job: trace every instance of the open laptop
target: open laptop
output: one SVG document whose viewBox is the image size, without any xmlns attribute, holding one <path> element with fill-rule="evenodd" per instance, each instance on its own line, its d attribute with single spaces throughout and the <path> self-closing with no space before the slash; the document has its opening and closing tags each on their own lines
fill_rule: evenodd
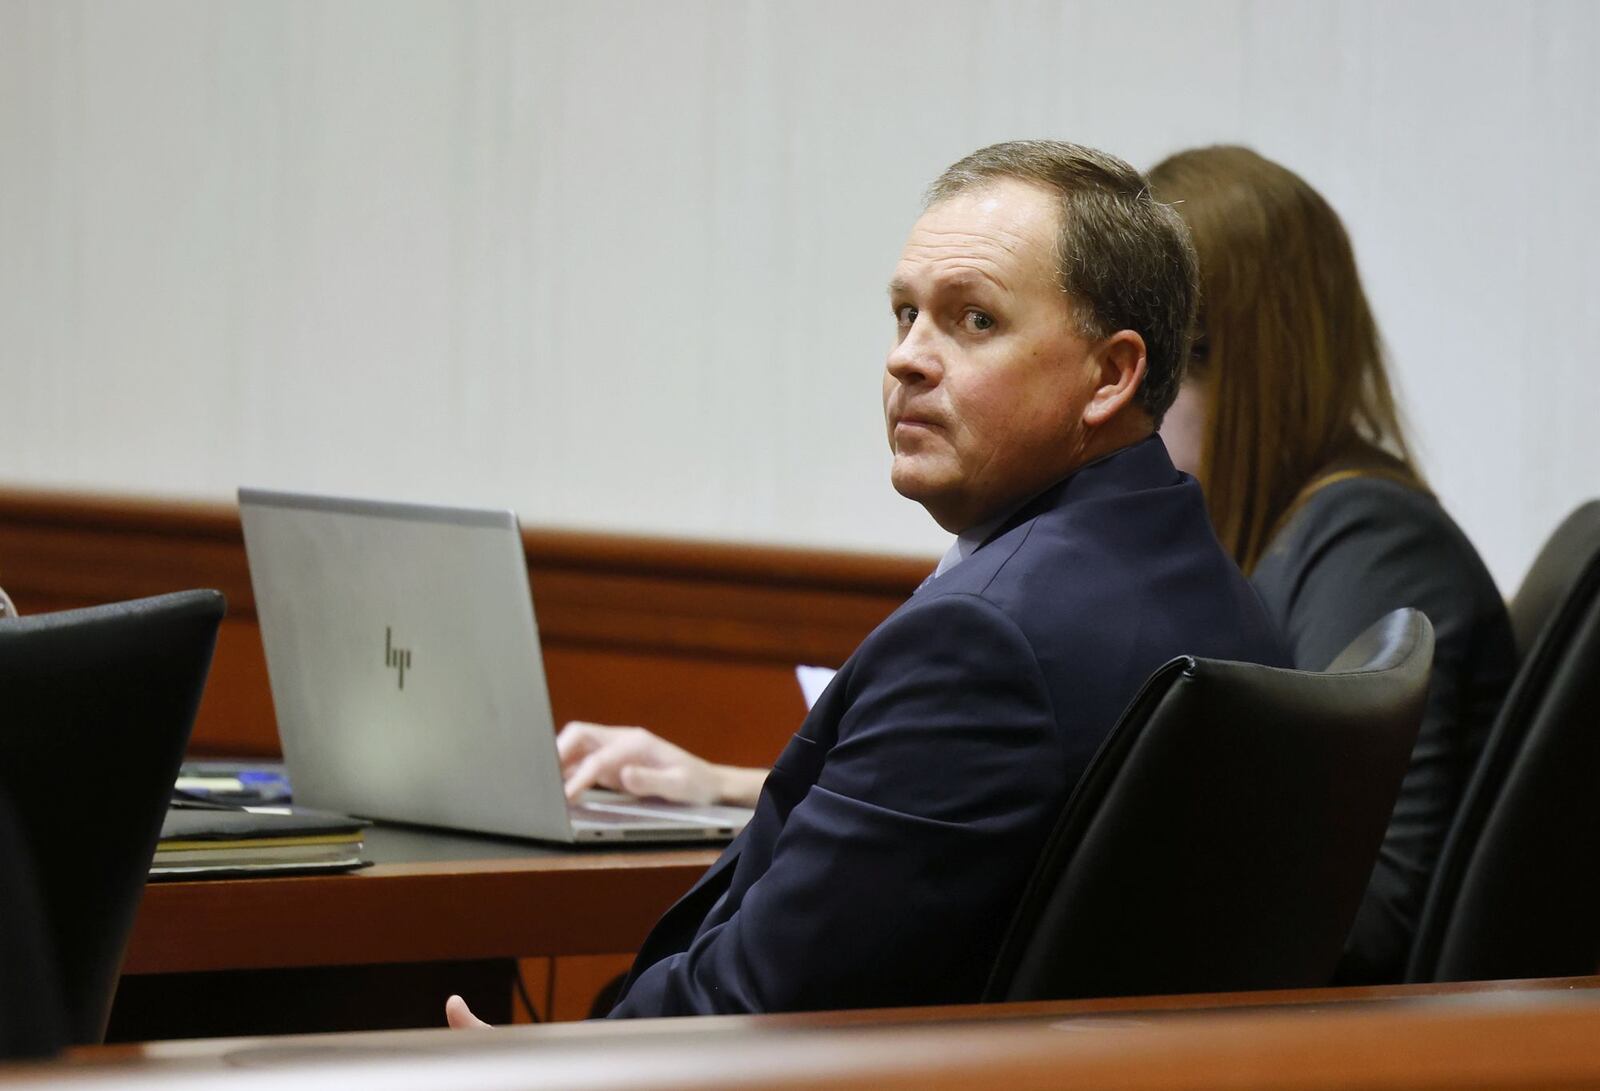
<svg viewBox="0 0 1600 1091">
<path fill-rule="evenodd" d="M 374 818 L 568 843 L 728 840 L 752 813 L 744 808 L 680 805 L 597 792 L 570 808 L 566 800 L 520 532 L 514 512 L 331 498 L 240 488 L 239 501 L 249 566 L 281 739 L 296 803 Z"/>
</svg>

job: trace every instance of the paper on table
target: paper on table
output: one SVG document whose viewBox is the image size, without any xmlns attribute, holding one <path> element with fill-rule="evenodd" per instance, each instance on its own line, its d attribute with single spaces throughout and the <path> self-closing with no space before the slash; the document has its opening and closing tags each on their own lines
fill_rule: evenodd
<svg viewBox="0 0 1600 1091">
<path fill-rule="evenodd" d="M 796 676 L 802 691 L 806 705 L 809 710 L 837 673 L 835 669 L 824 667 L 800 665 L 795 668 Z"/>
</svg>

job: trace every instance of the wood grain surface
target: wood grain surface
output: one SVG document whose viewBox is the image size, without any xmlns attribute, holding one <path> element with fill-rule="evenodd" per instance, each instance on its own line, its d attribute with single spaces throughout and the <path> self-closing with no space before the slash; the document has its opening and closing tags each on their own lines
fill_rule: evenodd
<svg viewBox="0 0 1600 1091">
<path fill-rule="evenodd" d="M 1244 1007 L 1163 1005 L 1147 998 L 1143 1012 L 1123 1005 L 1098 1011 L 1087 1001 L 1056 1011 L 937 1009 L 912 1020 L 841 1026 L 836 1012 L 800 1017 L 728 1017 L 511 1028 L 466 1034 L 440 1030 L 175 1043 L 79 1050 L 67 1061 L 0 1072 L 0 1086 L 98 1087 L 279 1086 L 634 1089 L 644 1091 L 762 1087 L 804 1091 L 917 1088 L 932 1091 L 978 1088 L 1039 1089 L 1112 1087 L 1156 1091 L 1239 1089 L 1410 1091 L 1472 1087 L 1510 1091 L 1596 1087 L 1600 1081 L 1600 995 L 1589 980 L 1405 993 L 1386 998 L 1367 995 L 1352 1003 L 1294 1002 Z"/>
<path fill-rule="evenodd" d="M 638 851 L 565 852 L 519 857 L 378 864 L 353 874 L 155 883 L 146 888 L 124 963 L 124 973 L 135 974 L 613 953 L 635 950 L 655 921 L 717 857 L 714 849 L 654 849 Z"/>
</svg>

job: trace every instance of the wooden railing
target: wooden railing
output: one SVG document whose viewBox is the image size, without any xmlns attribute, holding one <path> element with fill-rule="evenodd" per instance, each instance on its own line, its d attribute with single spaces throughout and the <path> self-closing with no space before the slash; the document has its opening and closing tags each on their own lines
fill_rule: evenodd
<svg viewBox="0 0 1600 1091">
<path fill-rule="evenodd" d="M 750 764 L 770 762 L 805 712 L 791 670 L 795 663 L 837 665 L 931 570 L 932 560 L 529 528 L 523 536 L 557 722 L 575 718 L 646 725 L 716 760 Z M 224 592 L 230 605 L 191 748 L 194 753 L 274 756 L 279 747 L 238 514 L 233 505 L 0 489 L 0 581 L 24 613 L 66 609 L 195 587 L 214 587 Z"/>
</svg>

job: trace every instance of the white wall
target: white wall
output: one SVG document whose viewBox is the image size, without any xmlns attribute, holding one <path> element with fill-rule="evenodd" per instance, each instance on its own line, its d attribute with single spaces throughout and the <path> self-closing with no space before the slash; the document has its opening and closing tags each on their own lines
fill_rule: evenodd
<svg viewBox="0 0 1600 1091">
<path fill-rule="evenodd" d="M 891 327 L 882 287 L 925 185 L 948 161 L 993 140 L 1051 135 L 1102 146 L 1142 165 L 1196 142 L 1244 141 L 1302 171 L 1349 222 L 1432 480 L 1509 591 L 1547 530 L 1576 500 L 1600 492 L 1600 75 L 1600 3 L 1364 0 L 1109 2 L 505 3 L 0 0 L 0 481 L 221 498 L 239 483 L 516 506 L 528 523 L 928 553 L 946 538 L 888 486 L 876 391 Z"/>
</svg>

